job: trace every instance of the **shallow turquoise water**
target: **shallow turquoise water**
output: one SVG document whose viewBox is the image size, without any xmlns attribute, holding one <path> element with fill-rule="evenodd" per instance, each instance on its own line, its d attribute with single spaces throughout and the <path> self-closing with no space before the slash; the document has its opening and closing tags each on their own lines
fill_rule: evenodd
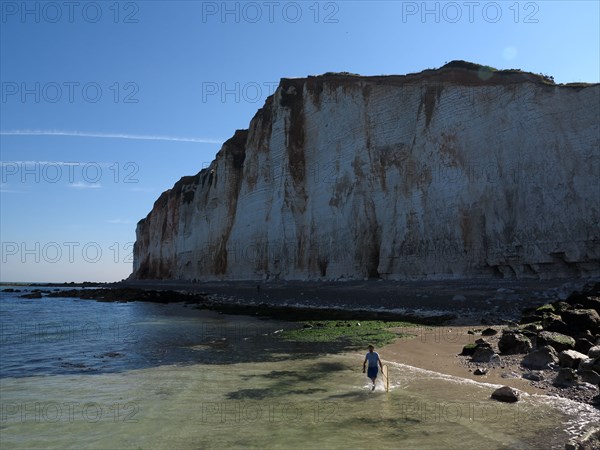
<svg viewBox="0 0 600 450">
<path fill-rule="evenodd" d="M 181 305 L 119 304 L 50 299 L 29 303 L 5 296 L 0 304 L 2 328 L 1 431 L 1 448 L 185 449 L 208 448 L 312 448 L 497 449 L 563 448 L 566 440 L 590 422 L 600 420 L 598 412 L 565 400 L 525 395 L 518 404 L 501 404 L 488 398 L 494 387 L 390 362 L 391 391 L 387 394 L 379 384 L 373 393 L 361 369 L 363 354 L 311 354 L 309 348 L 279 342 L 275 332 L 289 324 L 239 316 L 227 316 L 185 308 Z M 73 339 L 56 328 L 52 338 L 32 332 L 61 319 L 63 327 L 94 322 L 104 331 L 111 324 L 126 324 L 127 332 L 116 336 L 108 332 Z"/>
</svg>

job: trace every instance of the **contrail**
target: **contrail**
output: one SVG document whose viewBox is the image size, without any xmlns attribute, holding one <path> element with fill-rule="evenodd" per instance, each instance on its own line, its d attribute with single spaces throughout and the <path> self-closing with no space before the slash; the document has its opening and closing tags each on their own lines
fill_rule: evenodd
<svg viewBox="0 0 600 450">
<path fill-rule="evenodd" d="M 104 138 L 115 139 L 143 140 L 158 141 L 183 142 L 188 142 L 210 144 L 221 144 L 225 141 L 222 140 L 206 138 L 185 137 L 152 135 L 142 135 L 118 133 L 85 132 L 58 130 L 36 130 L 24 129 L 22 130 L 6 130 L 0 131 L 0 135 L 7 136 L 56 136 L 79 137 Z"/>
</svg>

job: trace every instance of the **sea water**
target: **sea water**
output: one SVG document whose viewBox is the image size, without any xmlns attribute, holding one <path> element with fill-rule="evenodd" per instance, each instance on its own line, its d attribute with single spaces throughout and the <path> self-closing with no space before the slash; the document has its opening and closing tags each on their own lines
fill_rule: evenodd
<svg viewBox="0 0 600 450">
<path fill-rule="evenodd" d="M 182 304 L 110 303 L 64 298 L 21 299 L 21 293 L 0 293 L 0 448 L 76 449 L 321 448 L 474 449 L 562 449 L 569 438 L 578 435 L 588 424 L 600 420 L 597 410 L 564 399 L 525 394 L 517 404 L 506 404 L 489 399 L 493 386 L 389 362 L 391 392 L 385 392 L 379 380 L 373 392 L 362 370 L 363 353 L 328 354 L 327 347 L 285 342 L 280 338 L 281 330 L 297 326 L 291 323 L 244 316 L 221 315 Z"/>
</svg>

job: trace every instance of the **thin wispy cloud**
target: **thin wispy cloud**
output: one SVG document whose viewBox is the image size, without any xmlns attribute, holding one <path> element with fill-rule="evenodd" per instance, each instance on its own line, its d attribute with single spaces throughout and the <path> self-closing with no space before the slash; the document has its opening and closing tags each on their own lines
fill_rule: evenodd
<svg viewBox="0 0 600 450">
<path fill-rule="evenodd" d="M 69 187 L 76 189 L 97 189 L 101 188 L 101 185 L 97 183 L 89 183 L 77 182 L 75 183 L 69 184 Z"/>
<path fill-rule="evenodd" d="M 55 161 L 17 160 L 15 161 L 0 161 L 0 167 L 4 167 L 27 166 L 70 166 L 75 168 L 79 166 L 86 165 L 93 165 L 104 168 L 109 168 L 115 165 L 115 163 L 103 162 L 77 162 Z"/>
<path fill-rule="evenodd" d="M 127 219 L 110 219 L 112 220 L 107 220 L 108 223 L 113 224 L 131 224 L 131 220 Z"/>
<path fill-rule="evenodd" d="M 24 129 L 19 129 L 15 130 L 4 130 L 0 131 L 0 135 L 5 136 L 54 136 L 73 137 L 96 138 L 119 139 L 157 141 L 182 142 L 187 142 L 209 144 L 222 144 L 225 140 L 197 137 L 186 137 L 158 135 L 144 135 L 121 133 L 87 132 L 60 130 L 46 130 Z"/>
<path fill-rule="evenodd" d="M 0 193 L 26 193 L 26 191 L 24 190 L 16 189 L 9 187 L 8 183 L 0 183 Z"/>
</svg>

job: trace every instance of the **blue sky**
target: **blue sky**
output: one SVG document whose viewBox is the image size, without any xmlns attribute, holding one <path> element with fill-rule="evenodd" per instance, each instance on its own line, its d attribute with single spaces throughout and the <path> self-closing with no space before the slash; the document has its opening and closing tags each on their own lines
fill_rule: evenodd
<svg viewBox="0 0 600 450">
<path fill-rule="evenodd" d="M 300 77 L 334 71 L 345 71 L 364 75 L 403 74 L 437 67 L 457 58 L 501 68 L 517 68 L 553 76 L 556 82 L 600 82 L 600 13 L 597 1 L 420 2 L 343 1 L 339 2 L 173 2 L 151 1 L 119 2 L 27 2 L 1 1 L 0 72 L 2 95 L 0 106 L 0 142 L 2 169 L 0 191 L 1 281 L 114 281 L 127 277 L 131 271 L 131 255 L 137 221 L 146 216 L 161 192 L 171 187 L 181 176 L 194 174 L 210 163 L 222 142 L 247 125 L 281 77 Z"/>
</svg>

